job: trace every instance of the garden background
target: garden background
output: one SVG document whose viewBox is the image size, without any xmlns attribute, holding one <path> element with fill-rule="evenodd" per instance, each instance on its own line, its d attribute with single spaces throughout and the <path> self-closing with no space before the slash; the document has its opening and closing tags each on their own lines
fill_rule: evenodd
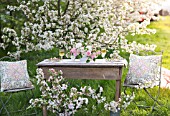
<svg viewBox="0 0 170 116">
<path fill-rule="evenodd" d="M 134 39 L 137 43 L 146 44 L 157 44 L 156 51 L 164 50 L 163 59 L 163 67 L 164 67 L 170 70 L 170 49 L 169 51 L 170 45 L 170 16 L 158 16 L 161 18 L 157 21 L 152 21 L 149 25 L 148 23 L 147 28 L 152 29 L 156 29 L 157 32 L 154 34 L 132 35 L 133 32 L 129 32 L 128 35 L 125 36 L 129 43 L 133 43 Z M 36 72 L 36 68 L 37 70 L 36 64 L 41 61 L 48 58 L 59 57 L 58 52 L 61 46 L 59 46 L 48 50 L 44 49 L 37 50 L 33 50 L 26 52 L 21 53 L 20 57 L 21 61 L 22 59 L 26 59 L 28 63 L 28 69 L 31 80 L 35 86 L 35 88 L 34 92 L 36 97 L 39 97 L 40 93 L 39 88 L 39 86 L 37 86 L 37 81 L 35 78 Z M 2 4 L 0 6 L 1 15 L 0 36 L 1 34 L 0 42 L 3 43 L 2 35 L 4 34 L 3 30 L 5 27 L 9 27 L 16 30 L 17 33 L 21 34 L 20 30 L 24 22 L 28 20 L 26 16 L 24 16 L 22 12 L 9 11 L 9 10 L 5 8 L 9 5 L 18 5 L 18 4 L 15 0 L 11 1 L 6 0 L 2 0 Z M 126 110 L 121 110 L 121 115 L 124 116 L 132 115 L 137 116 L 135 115 L 141 116 L 145 115 L 164 116 L 169 116 L 170 112 L 170 90 L 167 88 L 161 88 L 161 93 L 159 99 L 159 101 L 164 105 L 162 106 L 157 106 L 155 111 L 151 114 L 150 113 L 151 109 L 145 109 L 139 108 L 135 105 L 133 103 L 128 106 Z M 103 95 L 107 96 L 109 100 L 113 99 L 113 95 L 115 90 L 114 91 L 112 87 L 115 83 L 114 81 L 92 80 L 69 80 L 67 81 L 71 84 L 68 86 L 74 86 L 79 88 L 82 86 L 86 86 L 88 85 L 94 88 L 98 88 L 98 85 L 102 86 L 104 89 Z M 103 116 L 109 115 L 109 111 L 104 110 L 104 108 L 100 106 L 97 106 L 96 103 L 92 101 L 89 101 L 89 105 L 85 106 L 88 109 L 82 109 L 78 111 L 75 115 L 76 116 L 85 115 L 83 116 L 89 115 L 94 116 L 98 115 Z M 153 103 L 151 99 L 148 98 L 146 94 L 142 91 L 140 92 L 136 92 L 135 95 L 135 100 L 141 101 L 142 105 L 143 104 L 151 105 Z M 6 56 L 9 51 L 14 51 L 18 48 L 15 48 L 10 42 L 6 42 L 10 45 L 4 49 L 1 46 L 0 50 L 0 57 Z M 13 99 L 16 103 L 19 102 L 19 106 L 18 104 L 11 105 L 10 108 L 16 108 L 23 104 L 24 99 L 21 93 L 21 96 L 16 95 Z M 128 68 L 124 68 L 123 78 L 122 83 L 123 83 L 127 73 Z M 121 55 L 122 56 L 128 60 L 129 54 L 130 53 L 120 53 Z M 41 109 L 37 109 L 40 116 L 42 115 L 42 111 Z M 152 94 L 156 94 L 154 89 L 158 89 L 156 88 L 151 89 L 152 93 Z M 93 105 L 96 105 L 96 109 L 92 109 Z M 54 115 L 56 114 L 50 113 L 50 115 Z M 122 90 L 123 92 L 123 87 Z"/>
</svg>

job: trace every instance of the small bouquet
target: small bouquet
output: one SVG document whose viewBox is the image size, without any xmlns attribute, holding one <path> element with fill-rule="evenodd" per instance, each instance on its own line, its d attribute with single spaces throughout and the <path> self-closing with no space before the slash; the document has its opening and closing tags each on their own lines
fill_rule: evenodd
<svg viewBox="0 0 170 116">
<path fill-rule="evenodd" d="M 83 43 L 77 43 L 75 47 L 71 48 L 70 53 L 70 55 L 71 59 L 75 60 L 73 59 L 78 58 L 85 59 L 86 62 L 90 62 L 90 60 L 96 61 L 94 60 L 101 54 L 100 50 L 96 50 L 96 47 L 92 45 L 86 45 L 88 46 L 81 44 Z"/>
</svg>

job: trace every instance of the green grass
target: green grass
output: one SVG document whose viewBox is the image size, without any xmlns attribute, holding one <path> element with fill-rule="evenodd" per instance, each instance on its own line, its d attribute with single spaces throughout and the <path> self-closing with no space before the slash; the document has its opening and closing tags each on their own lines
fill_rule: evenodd
<svg viewBox="0 0 170 116">
<path fill-rule="evenodd" d="M 127 39 L 130 41 L 136 41 L 140 43 L 147 44 L 145 43 L 152 44 L 156 44 L 157 46 L 156 51 L 164 50 L 162 51 L 164 51 L 163 56 L 163 67 L 170 69 L 170 64 L 169 66 L 170 62 L 170 16 L 165 16 L 167 17 L 161 17 L 161 20 L 153 22 L 147 27 L 152 28 L 153 28 L 157 30 L 157 33 L 152 35 L 140 35 L 130 36 L 132 35 L 127 36 Z"/>
<path fill-rule="evenodd" d="M 162 50 L 164 51 L 163 56 L 163 67 L 170 69 L 170 16 L 166 16 L 168 17 L 161 17 L 161 20 L 152 22 L 151 23 L 148 27 L 151 28 L 153 28 L 157 30 L 157 33 L 152 35 L 140 35 L 130 36 L 132 35 L 127 36 L 127 39 L 130 41 L 136 41 L 140 43 L 147 44 L 145 43 L 152 44 L 156 44 L 157 46 L 156 51 L 160 51 Z M 158 106 L 156 111 L 154 111 L 151 115 L 150 113 L 151 109 L 144 109 L 136 107 L 134 104 L 132 104 L 125 110 L 123 110 L 121 115 L 123 116 L 127 116 L 131 115 L 136 116 L 143 116 L 147 115 L 158 116 L 170 116 L 170 90 L 168 89 L 161 89 L 159 100 L 163 105 L 164 106 Z M 135 95 L 136 95 L 135 100 L 138 101 L 144 102 L 144 104 L 150 105 L 153 103 L 151 99 L 142 91 L 138 92 L 136 92 Z M 155 89 L 151 89 L 151 91 L 155 96 L 157 88 L 153 88 Z"/>
<path fill-rule="evenodd" d="M 170 30 L 170 16 L 166 16 L 168 17 L 161 17 L 161 20 L 152 22 L 151 23 L 148 27 L 151 28 L 153 28 L 157 30 L 157 33 L 152 35 L 140 35 L 130 36 L 132 35 L 127 36 L 127 39 L 130 41 L 136 41 L 140 43 L 147 44 L 145 43 L 152 44 L 156 44 L 157 46 L 156 51 L 160 51 L 162 50 L 164 51 L 163 56 L 163 67 L 170 69 Z M 151 109 L 144 109 L 136 107 L 134 104 L 131 104 L 127 109 L 122 111 L 121 115 L 123 116 L 127 116 L 131 115 L 136 116 L 143 116 L 147 115 L 158 116 L 170 116 L 170 90 L 168 89 L 161 89 L 159 100 L 163 105 L 164 106 L 158 106 L 156 111 L 154 111 L 151 115 L 150 113 Z M 135 100 L 138 101 L 144 102 L 144 104 L 150 105 L 153 103 L 151 99 L 142 91 L 138 92 L 136 92 L 135 95 L 136 95 Z M 151 89 L 151 91 L 155 96 L 157 88 L 153 88 L 155 89 Z"/>
<path fill-rule="evenodd" d="M 157 45 L 157 51 L 164 50 L 163 61 L 163 66 L 166 68 L 170 69 L 170 20 L 170 16 L 168 17 L 163 17 L 166 19 L 162 20 L 153 22 L 149 25 L 149 28 L 153 28 L 157 29 L 157 33 L 153 35 L 145 35 L 127 36 L 128 40 L 131 41 L 136 41 L 140 43 L 144 43 L 155 44 Z M 138 108 L 137 106 L 132 103 L 126 110 L 121 109 L 121 116 L 147 116 L 145 115 L 154 116 L 170 116 L 170 90 L 168 89 L 161 89 L 161 93 L 159 99 L 159 101 L 164 105 L 162 106 L 157 106 L 155 111 L 151 114 L 150 114 L 151 109 Z M 35 76 L 36 68 L 37 68 L 36 64 L 44 59 L 53 57 L 57 56 L 58 49 L 54 49 L 52 50 L 47 52 L 43 51 L 36 52 L 32 52 L 22 55 L 21 59 L 26 59 L 28 62 L 28 68 L 31 79 L 36 88 L 35 88 L 34 92 L 36 97 L 38 97 L 40 93 L 38 87 L 36 84 Z M 67 80 L 70 82 L 70 86 L 74 86 L 78 87 L 88 85 L 92 86 L 93 88 L 97 88 L 98 84 L 99 85 L 103 86 L 104 90 L 104 95 L 107 96 L 108 100 L 114 99 L 115 87 L 114 89 L 115 83 L 115 81 L 92 80 L 75 80 L 69 79 L 71 80 Z M 86 106 L 89 110 L 88 114 L 87 112 L 83 110 L 78 111 L 75 116 L 108 116 L 109 112 L 103 110 L 103 107 L 97 105 L 93 102 L 94 101 L 88 101 L 91 103 L 87 106 Z M 136 97 L 135 98 L 136 101 L 140 101 L 140 103 L 150 105 L 152 105 L 153 101 L 142 91 L 138 92 L 135 92 Z M 16 104 L 18 101 L 24 101 L 24 97 L 22 97 L 22 98 L 18 96 L 15 100 Z M 124 69 L 123 78 L 122 83 L 125 78 L 128 69 Z M 150 90 L 154 96 L 156 93 L 157 88 L 155 88 Z M 97 106 L 97 110 L 92 110 L 92 105 L 96 105 Z M 39 112 L 39 116 L 42 116 L 42 112 L 40 108 L 38 111 Z M 19 105 L 15 104 L 14 105 L 9 107 L 19 107 L 17 106 Z M 48 116 L 52 116 L 56 114 L 51 114 Z M 123 87 L 122 90 L 123 92 Z"/>
</svg>

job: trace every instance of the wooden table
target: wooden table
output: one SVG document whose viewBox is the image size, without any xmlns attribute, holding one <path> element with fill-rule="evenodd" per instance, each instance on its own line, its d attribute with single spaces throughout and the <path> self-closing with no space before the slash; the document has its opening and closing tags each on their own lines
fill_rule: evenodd
<svg viewBox="0 0 170 116">
<path fill-rule="evenodd" d="M 47 59 L 37 64 L 38 68 L 42 68 L 44 73 L 45 77 L 49 77 L 48 69 L 53 68 L 57 70 L 62 70 L 63 72 L 63 77 L 71 79 L 94 79 L 111 80 L 116 80 L 116 88 L 115 101 L 118 101 L 120 97 L 121 91 L 121 83 L 122 73 L 122 69 L 125 64 L 125 60 L 113 62 L 107 62 L 103 59 L 98 59 L 94 62 L 87 63 L 83 62 L 80 62 L 77 58 L 75 61 L 71 61 L 71 59 L 63 59 L 62 61 L 58 62 L 52 61 Z M 46 108 L 43 108 L 43 116 L 47 116 L 47 113 Z M 112 112 L 111 114 L 113 114 Z"/>
</svg>

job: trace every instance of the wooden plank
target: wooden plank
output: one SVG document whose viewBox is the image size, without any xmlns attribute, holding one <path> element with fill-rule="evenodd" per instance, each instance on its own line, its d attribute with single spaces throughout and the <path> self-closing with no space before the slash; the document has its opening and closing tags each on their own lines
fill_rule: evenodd
<svg viewBox="0 0 170 116">
<path fill-rule="evenodd" d="M 92 67 L 122 67 L 126 64 L 125 63 L 124 61 L 116 62 L 103 62 L 102 59 L 98 59 L 98 61 L 90 63 L 76 62 L 72 62 L 70 61 L 69 63 L 69 59 L 64 59 L 63 63 L 62 61 L 60 62 L 51 62 L 47 59 L 37 64 L 38 67 L 43 67 L 41 66 L 46 67 L 77 67 L 81 68 Z"/>
<path fill-rule="evenodd" d="M 63 77 L 67 78 L 78 79 L 94 79 L 109 80 L 120 80 L 119 75 L 119 68 L 113 67 L 115 68 L 85 68 L 69 67 L 51 67 L 49 68 L 53 68 L 57 70 L 62 70 L 63 72 Z M 49 67 L 39 67 L 42 68 L 44 73 L 45 77 L 49 77 L 49 71 L 48 73 Z"/>
</svg>

